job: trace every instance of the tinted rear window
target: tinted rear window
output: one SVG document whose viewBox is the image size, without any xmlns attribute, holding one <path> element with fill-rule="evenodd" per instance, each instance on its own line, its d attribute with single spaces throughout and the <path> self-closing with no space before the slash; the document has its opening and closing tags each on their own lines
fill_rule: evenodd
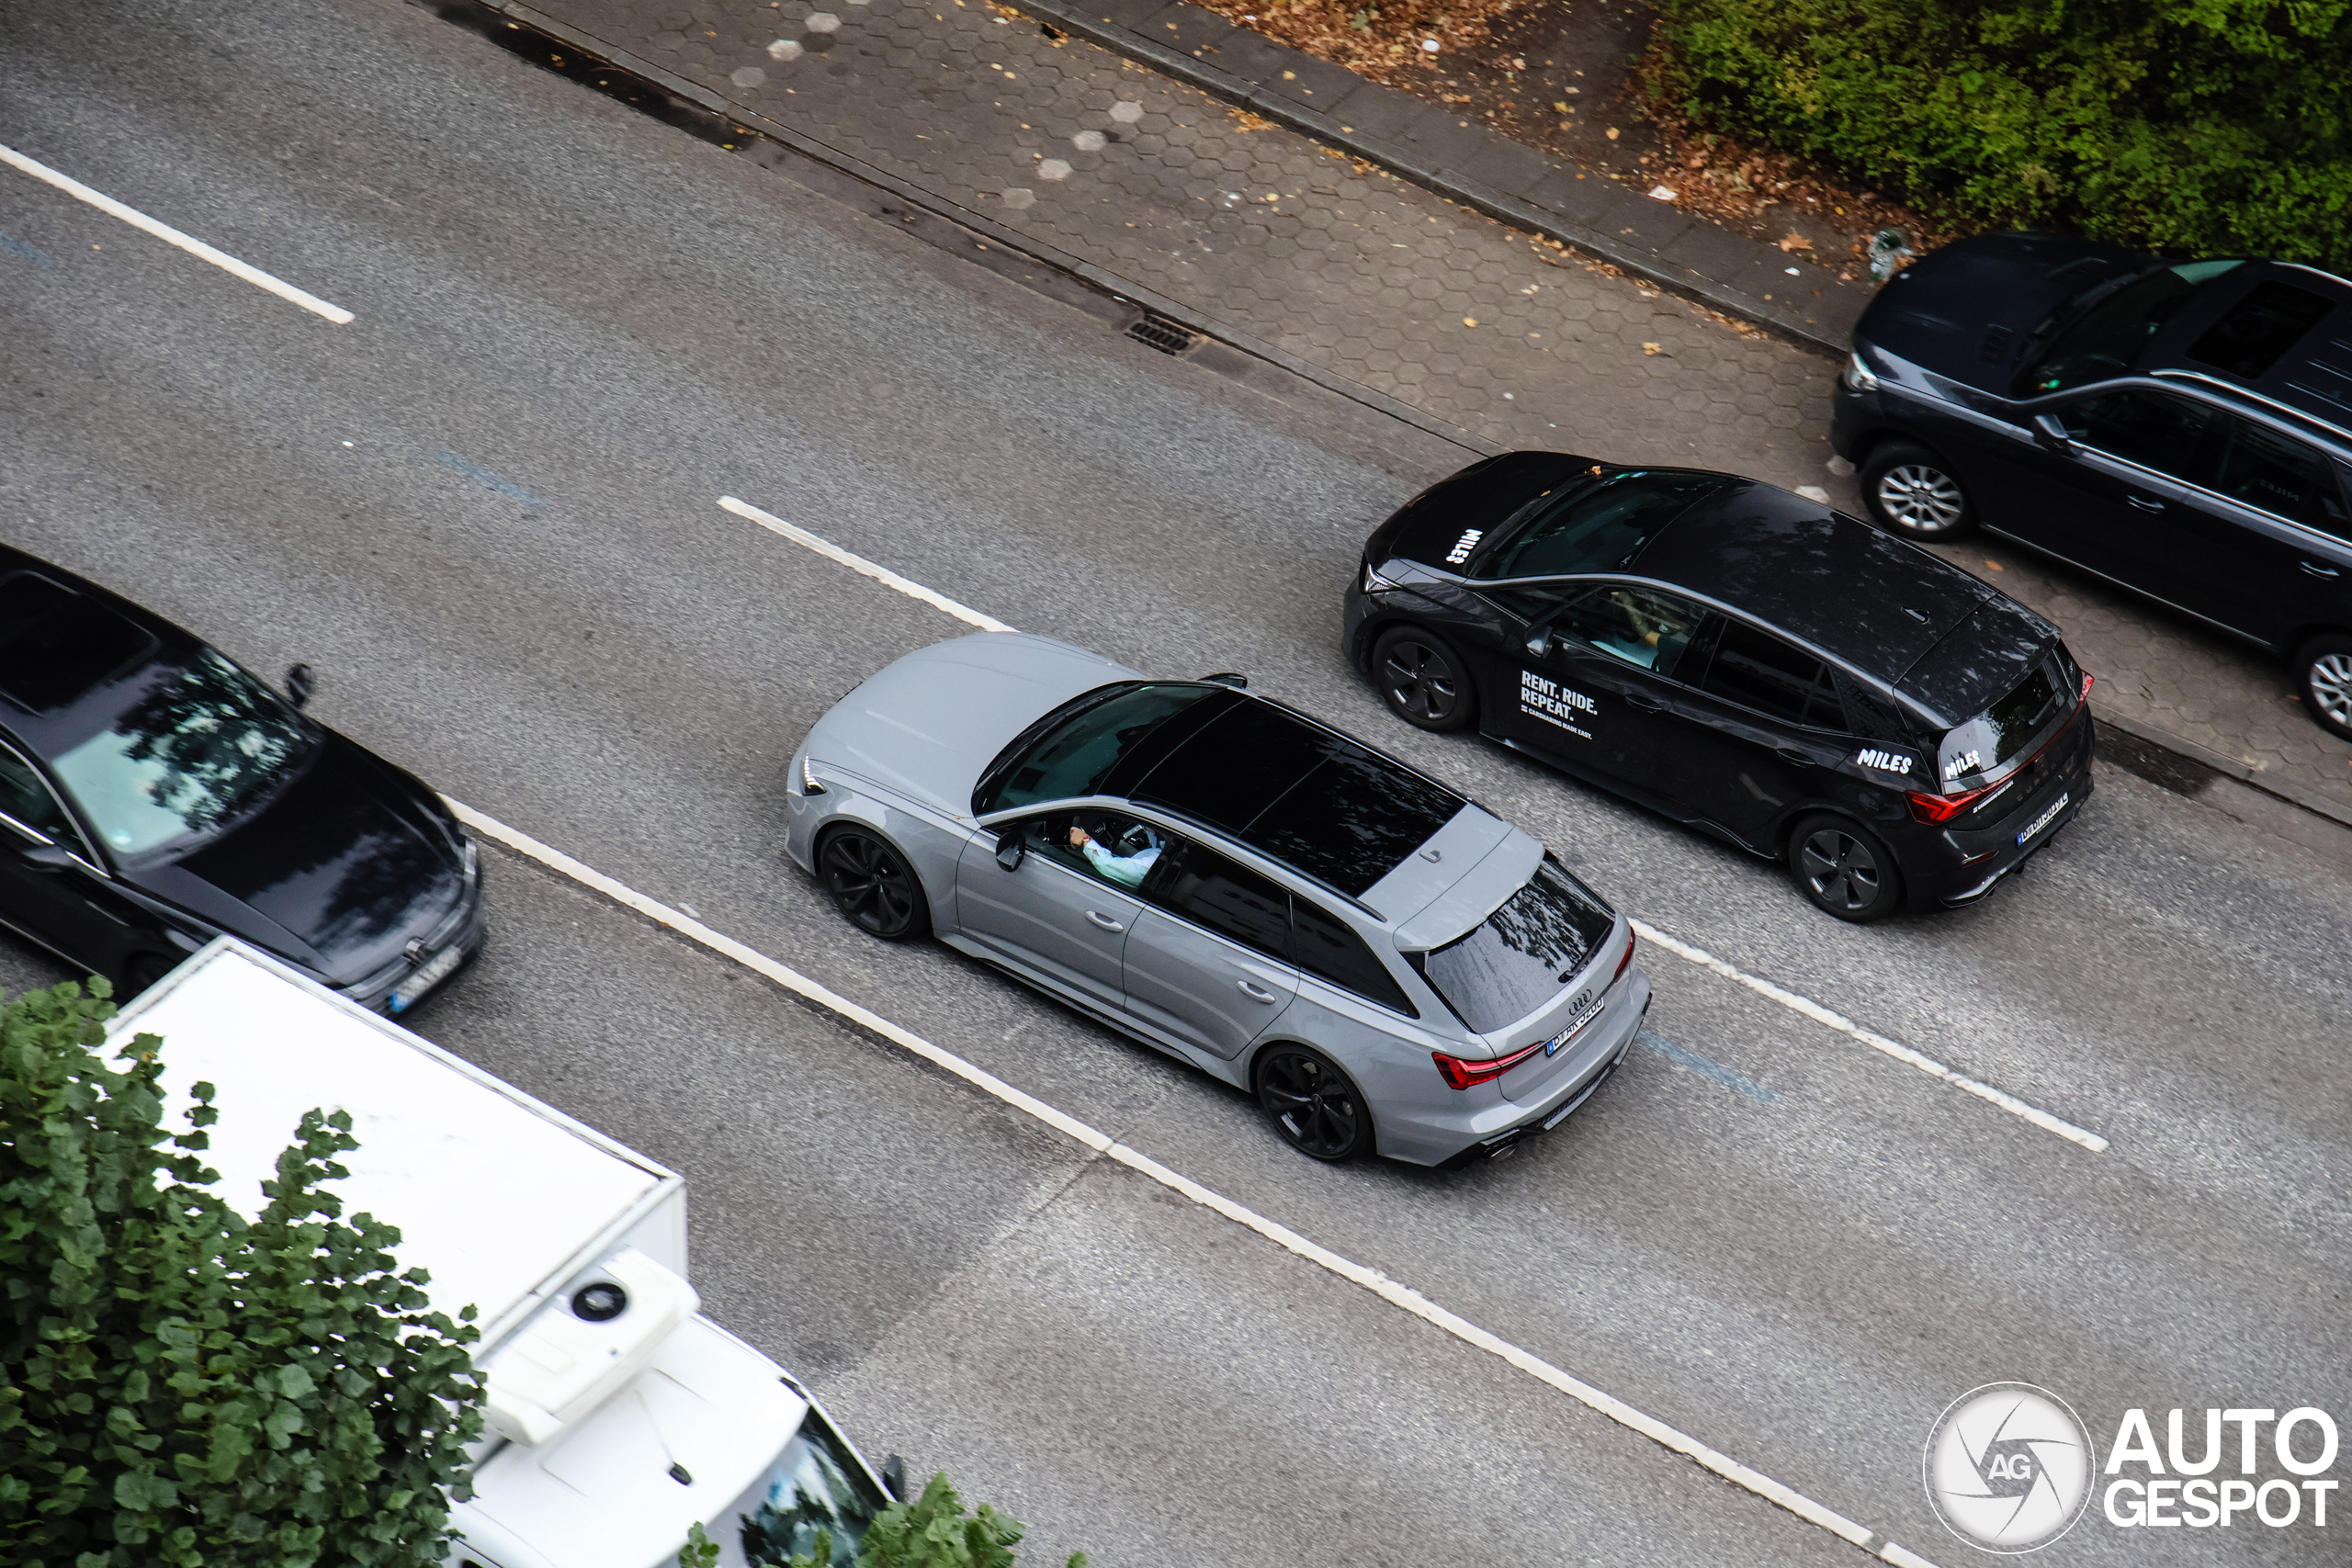
<svg viewBox="0 0 2352 1568">
<path fill-rule="evenodd" d="M 0 581 L 0 690 L 29 711 L 45 712 L 67 706 L 99 684 L 147 658 L 157 646 L 155 638 L 119 615 L 74 591 L 32 572 L 18 572 Z"/>
<path fill-rule="evenodd" d="M 1227 694 L 1226 688 L 1195 684 L 1163 684 L 1129 682 L 1101 688 L 1073 700 L 1017 738 L 985 773 L 974 795 L 976 816 L 1050 800 L 1080 797 L 1098 793 L 1104 776 L 1164 722 L 1204 700 Z"/>
<path fill-rule="evenodd" d="M 1604 904 L 1547 856 L 1529 883 L 1469 934 L 1421 956 L 1418 965 L 1432 986 L 1472 1030 L 1487 1034 L 1505 1028 L 1548 1004 L 1610 932 L 1614 918 Z"/>
<path fill-rule="evenodd" d="M 1206 726 L 1154 769 L 1131 791 L 1132 797 L 1204 822 L 1351 897 L 1362 895 L 1453 818 L 1464 805 L 1462 797 L 1394 761 L 1264 702 L 1245 701 Z"/>
<path fill-rule="evenodd" d="M 2046 659 L 2012 690 L 1977 716 L 1951 730 L 1939 749 L 1939 777 L 1947 783 L 1992 772 L 2028 750 L 2070 705 L 2071 692 L 2062 691 L 2057 660 Z"/>
<path fill-rule="evenodd" d="M 2188 352 L 2188 357 L 2242 378 L 2256 379 L 2267 373 L 2283 354 L 2331 312 L 2335 303 L 2326 298 L 2276 279 L 2262 283 L 2199 337 Z"/>
</svg>

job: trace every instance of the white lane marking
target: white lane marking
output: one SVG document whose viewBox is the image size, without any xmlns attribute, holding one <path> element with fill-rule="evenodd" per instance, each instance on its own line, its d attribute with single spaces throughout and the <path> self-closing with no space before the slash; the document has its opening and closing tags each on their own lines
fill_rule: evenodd
<svg viewBox="0 0 2352 1568">
<path fill-rule="evenodd" d="M 1412 1288 L 1323 1247 L 1296 1232 L 1216 1192 L 748 946 L 453 798 L 442 797 L 467 826 L 930 1061 L 1102 1156 L 1120 1163 L 1531 1376 L 1736 1484 L 1901 1568 L 1935 1568 L 1899 1545 L 1437 1304 Z"/>
<path fill-rule="evenodd" d="M 178 231 L 5 145 L 0 145 L 0 160 L 159 239 L 337 324 L 346 324 L 355 319 L 352 312 L 309 293 Z"/>
<path fill-rule="evenodd" d="M 985 631 L 1012 632 L 1017 629 L 941 594 L 730 495 L 718 498 L 718 505 L 810 550 Z"/>
<path fill-rule="evenodd" d="M 1710 969 L 1825 1025 L 2094 1152 L 2106 1152 L 2109 1140 L 2066 1122 L 1995 1087 L 1962 1074 L 1912 1048 L 1871 1031 L 1806 998 L 1740 970 L 1636 919 L 1631 922 L 1638 935 L 1679 957 Z M 1011 632 L 1016 628 L 985 615 L 730 496 L 719 498 L 721 507 L 985 630 Z"/>
<path fill-rule="evenodd" d="M 1747 987 L 1826 1027 L 1848 1035 L 1885 1055 L 1950 1084 L 2095 1153 L 2109 1149 L 2109 1140 L 2041 1110 L 1998 1089 L 1964 1075 L 1911 1047 L 1867 1029 L 1806 998 L 1740 969 L 1636 919 L 1631 922 L 1636 933 L 1647 942 Z"/>
</svg>

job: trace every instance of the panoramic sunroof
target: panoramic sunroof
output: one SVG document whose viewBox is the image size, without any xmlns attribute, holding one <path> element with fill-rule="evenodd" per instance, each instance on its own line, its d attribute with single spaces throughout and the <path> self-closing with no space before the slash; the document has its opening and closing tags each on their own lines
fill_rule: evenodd
<svg viewBox="0 0 2352 1568">
<path fill-rule="evenodd" d="M 66 705 L 154 649 L 156 639 L 121 615 L 39 574 L 20 571 L 0 581 L 0 691 L 28 711 L 48 712 Z"/>
</svg>

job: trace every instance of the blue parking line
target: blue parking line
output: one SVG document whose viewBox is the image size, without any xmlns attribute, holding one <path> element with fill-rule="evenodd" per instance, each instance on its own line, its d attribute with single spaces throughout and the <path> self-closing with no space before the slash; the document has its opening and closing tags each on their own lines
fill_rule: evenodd
<svg viewBox="0 0 2352 1568">
<path fill-rule="evenodd" d="M 1762 1104 L 1777 1104 L 1780 1098 L 1776 1092 L 1761 1084 L 1670 1041 L 1645 1027 L 1637 1031 L 1636 1042 L 1679 1066 L 1700 1074 L 1732 1090 Z"/>
<path fill-rule="evenodd" d="M 0 231 L 0 249 L 30 262 L 41 268 L 53 268 L 56 264 L 52 258 L 34 246 L 16 239 L 4 231 Z"/>
<path fill-rule="evenodd" d="M 435 451 L 432 458 L 442 466 L 476 481 L 497 492 L 528 505 L 537 506 L 547 504 L 544 501 L 522 487 L 451 452 Z"/>
</svg>

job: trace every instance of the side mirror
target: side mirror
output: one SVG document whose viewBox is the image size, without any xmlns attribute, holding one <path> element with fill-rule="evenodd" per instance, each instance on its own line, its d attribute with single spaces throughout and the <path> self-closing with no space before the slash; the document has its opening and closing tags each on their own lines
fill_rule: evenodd
<svg viewBox="0 0 2352 1568">
<path fill-rule="evenodd" d="M 21 852 L 21 859 L 28 867 L 51 873 L 68 871 L 82 863 L 79 858 L 62 845 L 50 843 L 27 846 Z"/>
<path fill-rule="evenodd" d="M 1016 870 L 1022 863 L 1025 852 L 1017 830 L 1009 830 L 1000 835 L 995 851 L 995 858 L 1000 866 L 1008 871 Z"/>
<path fill-rule="evenodd" d="M 892 1452 L 885 1460 L 881 1472 L 881 1479 L 885 1488 L 895 1500 L 906 1501 L 906 1465 L 902 1457 Z"/>
<path fill-rule="evenodd" d="M 2075 444 L 2059 416 L 2046 412 L 2033 416 L 2034 442 L 2044 449 L 2064 456 L 2071 456 L 2075 450 Z"/>
<path fill-rule="evenodd" d="M 306 705 L 315 691 L 315 676 L 311 666 L 306 663 L 296 663 L 288 670 L 285 679 L 288 694 L 292 705 L 299 709 Z"/>
<path fill-rule="evenodd" d="M 1548 655 L 1552 649 L 1554 638 L 1553 629 L 1548 623 L 1540 623 L 1529 629 L 1524 645 L 1525 651 L 1530 658 L 1541 659 Z"/>
</svg>

